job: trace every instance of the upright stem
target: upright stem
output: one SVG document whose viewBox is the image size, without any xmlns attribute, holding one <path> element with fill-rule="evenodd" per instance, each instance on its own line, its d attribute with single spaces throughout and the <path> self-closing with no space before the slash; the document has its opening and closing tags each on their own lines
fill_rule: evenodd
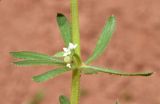
<svg viewBox="0 0 160 104">
<path fill-rule="evenodd" d="M 72 81 L 71 94 L 71 99 L 70 100 L 71 104 L 78 104 L 79 100 L 80 90 L 80 71 L 77 69 L 75 69 L 72 74 Z"/>
<path fill-rule="evenodd" d="M 75 49 L 75 53 L 79 55 L 80 57 L 80 43 L 79 28 L 79 20 L 78 16 L 79 18 L 78 13 L 78 0 L 70 0 L 71 4 L 71 18 L 72 30 L 71 28 L 72 36 L 72 42 L 75 44 L 77 44 L 77 48 Z M 74 71 L 73 69 L 72 76 L 71 93 L 71 99 L 70 97 L 71 104 L 78 104 L 79 100 L 80 90 L 80 71 L 79 69 L 75 69 Z"/>
<path fill-rule="evenodd" d="M 79 27 L 79 22 L 78 7 L 78 0 L 71 0 L 71 21 L 72 27 L 71 25 L 72 31 L 71 29 L 72 33 L 72 41 L 73 43 L 78 45 L 75 51 L 76 51 L 76 52 L 80 57 L 80 42 Z"/>
</svg>

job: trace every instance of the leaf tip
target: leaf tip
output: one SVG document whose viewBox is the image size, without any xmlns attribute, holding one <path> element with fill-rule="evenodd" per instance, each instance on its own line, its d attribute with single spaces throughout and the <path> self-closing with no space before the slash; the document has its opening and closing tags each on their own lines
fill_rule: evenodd
<svg viewBox="0 0 160 104">
<path fill-rule="evenodd" d="M 32 81 L 39 83 L 42 82 L 35 76 L 33 76 L 32 79 Z"/>
<path fill-rule="evenodd" d="M 13 54 L 15 52 L 9 52 L 9 54 Z"/>
<path fill-rule="evenodd" d="M 12 62 L 12 64 L 19 66 L 21 65 L 17 62 Z"/>
<path fill-rule="evenodd" d="M 65 16 L 61 13 L 57 13 L 57 17 L 62 17 Z"/>
<path fill-rule="evenodd" d="M 109 18 L 109 20 L 116 21 L 116 19 L 115 15 L 111 15 Z"/>
<path fill-rule="evenodd" d="M 9 53 L 11 56 L 15 56 L 15 53 L 17 52 L 9 52 Z"/>
<path fill-rule="evenodd" d="M 155 72 L 149 72 L 145 74 L 147 75 L 145 76 L 150 76 Z"/>
<path fill-rule="evenodd" d="M 70 104 L 70 103 L 69 99 L 65 96 L 64 95 L 60 95 L 59 98 L 60 104 Z"/>
<path fill-rule="evenodd" d="M 64 95 L 60 95 L 59 98 L 59 99 L 64 98 Z"/>
<path fill-rule="evenodd" d="M 154 73 L 154 72 L 145 72 L 140 74 L 142 75 L 140 76 L 147 76 L 145 77 L 150 76 Z"/>
<path fill-rule="evenodd" d="M 114 18 L 115 18 L 115 15 L 112 14 L 111 17 Z"/>
</svg>

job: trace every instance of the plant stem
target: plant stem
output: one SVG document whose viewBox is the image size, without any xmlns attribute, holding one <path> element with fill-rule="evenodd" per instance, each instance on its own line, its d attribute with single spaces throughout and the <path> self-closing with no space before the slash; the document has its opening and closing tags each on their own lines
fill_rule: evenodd
<svg viewBox="0 0 160 104">
<path fill-rule="evenodd" d="M 79 22 L 78 7 L 78 0 L 71 0 L 71 21 L 72 27 L 71 25 L 72 31 L 71 29 L 72 35 L 72 41 L 73 43 L 78 45 L 76 49 L 75 48 L 76 53 L 80 56 L 80 42 L 79 27 Z"/>
<path fill-rule="evenodd" d="M 72 81 L 71 94 L 71 99 L 70 100 L 71 104 L 78 104 L 79 100 L 80 90 L 80 71 L 77 69 L 75 69 L 72 74 Z"/>
<path fill-rule="evenodd" d="M 71 28 L 72 38 L 72 42 L 75 44 L 77 44 L 77 48 L 75 49 L 75 53 L 79 55 L 80 58 L 80 42 L 79 27 L 78 8 L 78 0 L 70 0 L 71 4 L 71 24 L 72 24 L 71 26 L 72 30 Z M 70 100 L 71 104 L 78 104 L 79 100 L 80 90 L 80 70 L 78 69 L 74 69 L 72 73 L 72 77 L 71 92 L 71 96 Z"/>
</svg>

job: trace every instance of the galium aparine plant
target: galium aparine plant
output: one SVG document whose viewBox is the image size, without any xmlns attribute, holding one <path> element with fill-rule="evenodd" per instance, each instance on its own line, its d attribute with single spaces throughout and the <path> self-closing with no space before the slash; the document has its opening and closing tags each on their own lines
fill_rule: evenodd
<svg viewBox="0 0 160 104">
<path fill-rule="evenodd" d="M 72 71 L 72 77 L 71 94 L 70 101 L 66 96 L 62 95 L 59 98 L 60 104 L 78 104 L 79 102 L 80 88 L 80 76 L 83 74 L 90 74 L 90 75 L 99 73 L 99 72 L 123 76 L 149 76 L 153 73 L 151 72 L 146 72 L 130 73 L 124 72 L 120 70 L 114 70 L 110 68 L 103 68 L 98 66 L 94 66 L 90 65 L 90 63 L 97 59 L 104 51 L 108 44 L 110 40 L 115 29 L 116 20 L 114 16 L 113 15 L 109 17 L 104 27 L 100 36 L 93 52 L 89 58 L 85 61 L 82 61 L 81 57 L 80 46 L 79 20 L 78 11 L 78 0 L 70 0 L 71 4 L 71 22 L 69 22 L 67 18 L 62 14 L 61 13 L 57 13 L 57 21 L 59 28 L 61 32 L 61 35 L 64 41 L 65 45 L 65 46 L 62 51 L 58 52 L 53 55 L 49 55 L 41 53 L 27 51 L 11 52 L 10 52 L 12 56 L 18 59 L 17 61 L 13 62 L 15 64 L 19 66 L 24 66 L 45 65 L 50 65 L 59 66 L 59 67 L 53 70 L 43 73 L 39 75 L 33 76 L 33 81 L 40 83 L 40 82 L 44 82 L 55 77 L 59 76 L 64 73 L 70 71 Z M 118 104 L 118 102 L 115 103 Z"/>
</svg>

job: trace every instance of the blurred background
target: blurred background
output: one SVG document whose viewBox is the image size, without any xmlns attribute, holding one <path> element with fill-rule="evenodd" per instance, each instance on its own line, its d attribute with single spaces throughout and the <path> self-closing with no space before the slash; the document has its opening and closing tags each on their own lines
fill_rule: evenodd
<svg viewBox="0 0 160 104">
<path fill-rule="evenodd" d="M 160 104 L 160 94 L 159 90 L 160 86 L 160 45 L 160 12 L 158 12 L 160 8 L 160 0 L 84 0 L 79 0 L 80 26 L 82 55 L 84 60 L 90 55 L 94 48 L 97 40 L 107 19 L 111 15 L 116 15 L 117 23 L 116 31 L 113 36 L 112 40 L 111 40 L 107 49 L 100 59 L 93 63 L 94 64 L 130 72 L 150 70 L 155 72 L 153 76 L 149 77 L 122 77 L 100 73 L 96 75 L 83 75 L 81 79 L 81 98 L 80 104 L 113 104 L 117 98 L 123 104 Z M 32 76 L 33 76 L 54 68 L 55 67 L 18 67 L 12 64 L 13 59 L 9 54 L 10 51 L 24 51 L 26 50 L 44 53 L 51 55 L 58 51 L 62 50 L 63 46 L 63 42 L 60 36 L 60 32 L 56 22 L 56 13 L 63 13 L 70 19 L 69 0 L 1 0 L 0 3 L 0 73 L 0 104 L 25 104 L 28 100 L 32 99 L 39 90 L 43 88 L 44 98 L 40 104 L 59 104 L 58 99 L 59 95 L 63 94 L 69 97 L 70 93 L 71 74 L 70 72 L 43 83 L 37 84 L 31 80 Z"/>
</svg>

